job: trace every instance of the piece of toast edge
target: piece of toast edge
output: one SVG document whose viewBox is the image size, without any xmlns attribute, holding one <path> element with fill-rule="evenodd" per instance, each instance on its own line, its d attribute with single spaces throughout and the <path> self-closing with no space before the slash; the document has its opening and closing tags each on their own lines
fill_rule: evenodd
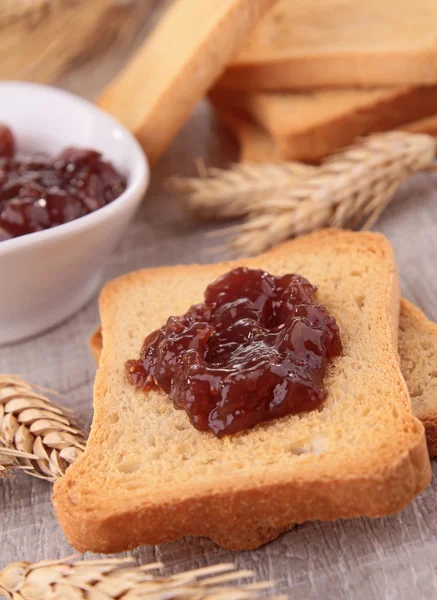
<svg viewBox="0 0 437 600">
<path fill-rule="evenodd" d="M 209 97 L 219 119 L 236 139 L 240 147 L 239 156 L 240 162 L 261 163 L 273 163 L 290 160 L 295 156 L 296 147 L 293 143 L 289 148 L 287 140 L 271 136 L 266 130 L 255 123 L 245 111 L 221 102 L 216 98 Z M 437 136 L 437 114 L 403 124 L 398 129 L 414 133 L 422 133 Z M 336 151 L 341 149 L 336 147 Z"/>
<path fill-rule="evenodd" d="M 223 104 L 216 104 L 210 99 L 219 121 L 228 129 L 239 145 L 239 162 L 258 163 L 269 163 L 280 162 L 284 160 L 281 156 L 277 141 L 262 128 L 255 124 L 251 118 L 242 111 Z"/>
<path fill-rule="evenodd" d="M 429 455 L 433 457 L 437 455 L 437 324 L 428 320 L 422 311 L 402 297 L 398 337 L 398 347 L 401 364 L 401 369 L 409 390 L 414 413 L 424 424 Z M 270 527 L 259 527 L 257 531 L 251 532 L 253 539 L 247 539 L 246 543 L 250 546 L 257 547 L 271 541 L 287 530 L 291 529 L 292 525 L 278 530 Z M 97 365 L 98 365 L 103 343 L 101 326 L 91 336 L 89 340 L 90 350 Z M 229 542 L 225 541 L 224 545 L 229 547 Z"/>
<path fill-rule="evenodd" d="M 414 56 L 406 76 L 406 59 L 411 58 L 402 53 L 392 54 L 393 69 L 380 69 L 386 57 L 375 56 L 375 60 L 369 60 L 370 56 L 365 54 L 357 57 L 335 57 L 319 56 L 315 57 L 318 62 L 317 70 L 313 72 L 313 60 L 305 57 L 286 60 L 280 60 L 266 64 L 252 65 L 239 64 L 226 69 L 216 82 L 218 88 L 229 91 L 278 91 L 286 89 L 305 91 L 313 89 L 356 87 L 365 89 L 372 88 L 397 87 L 407 84 L 412 86 L 433 85 L 437 82 L 437 47 L 430 53 L 418 53 Z M 428 71 L 417 67 L 421 65 L 432 66 Z"/>
<path fill-rule="evenodd" d="M 101 293 L 100 308 L 105 341 L 95 384 L 93 425 L 86 452 L 55 485 L 53 501 L 62 528 L 73 547 L 100 552 L 119 552 L 145 543 L 156 544 L 186 535 L 206 536 L 231 549 L 245 549 L 266 541 L 259 534 L 256 542 L 253 532 L 275 531 L 308 520 L 387 515 L 403 508 L 430 482 L 431 474 L 423 426 L 412 414 L 407 387 L 399 369 L 396 347 L 399 309 L 399 284 L 393 252 L 387 240 L 379 234 L 342 232 L 327 230 L 288 243 L 243 263 L 275 272 L 297 271 L 319 285 L 318 299 L 335 315 L 340 326 L 344 347 L 342 356 L 334 360 L 325 381 L 329 394 L 321 410 L 280 419 L 219 441 L 210 433 L 195 431 L 182 411 L 175 411 L 167 399 L 156 391 L 144 396 L 125 383 L 124 361 L 137 354 L 145 334 L 161 325 L 167 315 L 181 312 L 200 299 L 208 282 L 238 263 L 184 266 L 139 271 L 109 283 Z M 138 327 L 138 321 L 147 309 L 147 330 Z M 135 309 L 130 303 L 135 289 L 140 303 Z M 162 474 L 170 462 L 171 481 Z"/>
<path fill-rule="evenodd" d="M 427 319 L 424 313 L 413 304 L 405 299 L 402 299 L 399 325 L 398 344 L 401 368 L 409 390 L 414 414 L 421 420 L 424 425 L 429 453 L 431 457 L 437 456 L 437 324 Z"/>
<path fill-rule="evenodd" d="M 402 126 L 403 130 L 412 132 L 413 133 L 426 133 L 430 135 L 437 136 L 437 114 L 435 114 L 430 116 L 415 120 Z"/>
<path fill-rule="evenodd" d="M 401 370 L 409 390 L 414 414 L 421 420 L 425 428 L 428 450 L 431 457 L 437 456 L 437 324 L 429 320 L 422 311 L 403 297 L 401 301 L 400 319 L 398 335 L 398 348 L 401 365 Z M 90 337 L 89 346 L 94 359 L 98 366 L 103 344 L 102 331 L 100 326 Z"/>
<path fill-rule="evenodd" d="M 104 89 L 97 100 L 99 106 L 114 116 L 135 134 L 145 151 L 150 165 L 155 164 L 168 147 L 196 104 L 224 69 L 227 63 L 250 31 L 276 0 L 207 0 L 175 0 L 164 13 L 156 26 L 124 68 Z"/>
<path fill-rule="evenodd" d="M 220 86 L 227 89 L 245 90 L 312 89 L 328 87 L 392 87 L 406 85 L 431 85 L 437 83 L 437 38 L 433 24 L 437 19 L 437 9 L 434 3 L 427 0 L 386 0 L 382 2 L 375 0 L 350 0 L 343 2 L 324 0 L 280 0 L 254 29 L 219 81 Z"/>
<path fill-rule="evenodd" d="M 350 145 L 362 136 L 403 127 L 407 123 L 418 131 L 425 132 L 427 127 L 434 130 L 433 122 L 425 120 L 431 116 L 435 116 L 437 103 L 437 86 L 423 88 L 409 88 L 381 90 L 325 90 L 308 94 L 280 93 L 224 93 L 216 89 L 209 91 L 209 98 L 220 114 L 225 109 L 225 121 L 232 110 L 247 115 L 250 120 L 265 131 L 275 140 L 279 156 L 286 160 L 297 160 L 307 162 L 316 162 L 343 147 Z"/>
</svg>

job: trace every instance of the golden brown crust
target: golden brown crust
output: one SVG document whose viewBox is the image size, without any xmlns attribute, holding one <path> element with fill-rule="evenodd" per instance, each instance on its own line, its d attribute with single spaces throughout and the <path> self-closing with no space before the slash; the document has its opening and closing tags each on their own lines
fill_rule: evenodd
<svg viewBox="0 0 437 600">
<path fill-rule="evenodd" d="M 429 455 L 432 457 L 437 457 L 437 416 L 429 416 L 422 419 L 422 423 L 424 424 L 427 443 Z"/>
<path fill-rule="evenodd" d="M 437 115 L 435 114 L 430 116 L 415 120 L 401 127 L 403 130 L 408 131 L 412 133 L 428 133 L 426 134 L 437 136 Z"/>
<path fill-rule="evenodd" d="M 401 368 L 410 390 L 414 412 L 424 424 L 428 447 L 430 456 L 437 456 L 437 323 L 428 320 L 422 311 L 404 298 L 401 303 L 399 338 L 399 352 L 401 360 Z"/>
<path fill-rule="evenodd" d="M 431 85 L 437 83 L 437 41 L 433 25 L 437 17 L 437 10 L 434 3 L 427 0 L 385 0 L 349 0 L 343 3 L 336 0 L 279 0 L 246 40 L 242 48 L 229 65 L 220 83 L 224 87 L 238 89 L 312 89 L 328 87 L 362 87 L 367 88 L 412 85 Z"/>
<path fill-rule="evenodd" d="M 242 147 L 241 160 L 247 160 L 247 155 L 257 162 L 275 160 L 297 160 L 307 162 L 315 162 L 352 143 L 360 136 L 401 128 L 420 133 L 437 131 L 437 125 L 431 115 L 435 115 L 437 100 L 437 85 L 424 88 L 408 88 L 364 91 L 352 90 L 331 90 L 308 94 L 286 93 L 224 93 L 219 90 L 211 90 L 210 97 L 220 117 L 236 136 Z M 313 110 L 317 104 L 318 110 Z"/>
<path fill-rule="evenodd" d="M 103 344 L 102 332 L 101 327 L 98 327 L 90 337 L 89 340 L 89 345 L 93 358 L 97 366 L 99 363 L 100 355 L 102 350 Z"/>
<path fill-rule="evenodd" d="M 192 109 L 220 74 L 245 37 L 273 3 L 273 0 L 210 0 L 206 3 L 202 0 L 186 0 L 172 3 L 142 47 L 121 73 L 107 86 L 98 99 L 99 105 L 117 118 L 132 131 L 145 149 L 150 164 L 155 164 L 172 140 L 189 115 Z M 160 68 L 149 69 L 159 61 Z"/>
<path fill-rule="evenodd" d="M 341 88 L 357 87 L 361 88 L 402 86 L 407 83 L 412 86 L 433 85 L 437 82 L 436 49 L 431 52 L 427 51 L 390 53 L 390 68 L 381 69 L 381 63 L 386 64 L 388 56 L 377 53 L 368 53 L 349 55 L 336 54 L 327 55 L 313 55 L 309 57 L 291 57 L 258 64 L 250 64 L 240 63 L 228 68 L 215 85 L 225 90 L 238 90 L 253 91 L 291 89 L 303 91 L 330 87 Z"/>
<path fill-rule="evenodd" d="M 105 342 L 95 386 L 95 415 L 91 437 L 86 452 L 55 486 L 53 502 L 62 526 L 72 545 L 81 550 L 87 549 L 100 552 L 117 552 L 145 543 L 156 544 L 186 535 L 206 536 L 233 549 L 253 547 L 289 524 L 317 519 L 330 520 L 349 517 L 386 515 L 401 509 L 429 483 L 431 474 L 422 424 L 412 417 L 407 390 L 399 370 L 394 342 L 396 326 L 392 317 L 393 305 L 399 305 L 398 283 L 391 247 L 379 234 L 322 231 L 272 250 L 259 258 L 279 265 L 294 249 L 316 261 L 316 252 L 326 260 L 327 249 L 334 243 L 337 252 L 349 261 L 350 253 L 356 247 L 385 274 L 387 285 L 379 288 L 380 296 L 371 298 L 379 312 L 373 325 L 378 328 L 386 375 L 395 386 L 400 396 L 394 395 L 393 431 L 399 436 L 386 445 L 385 429 L 381 446 L 366 442 L 366 453 L 310 453 L 288 458 L 294 470 L 256 467 L 256 475 L 244 475 L 233 470 L 218 481 L 205 479 L 201 470 L 197 484 L 190 478 L 186 483 L 181 479 L 179 485 L 150 488 L 137 494 L 134 488 L 120 485 L 104 470 L 108 460 L 108 452 L 115 452 L 114 442 L 107 447 L 109 435 L 121 436 L 111 424 L 111 397 L 118 393 L 109 379 L 118 357 L 114 324 L 126 310 L 121 298 L 134 285 L 145 291 L 159 277 L 158 295 L 178 272 L 181 285 L 193 277 L 202 282 L 229 268 L 230 263 L 206 267 L 193 266 L 144 270 L 109 283 L 102 294 L 100 303 Z M 289 440 L 289 427 L 279 422 L 265 428 L 255 429 L 240 440 L 253 454 L 254 440 L 283 435 Z M 217 443 L 211 438 L 201 438 L 191 429 L 184 434 L 209 451 Z M 181 416 L 169 407 L 171 420 Z M 149 419 L 147 410 L 137 414 L 142 418 Z M 129 410 L 129 397 L 122 406 L 124 411 Z M 123 481 L 140 484 L 134 476 Z M 235 439 L 224 442 L 230 447 L 234 446 Z M 136 412 L 145 404 L 141 399 L 141 406 L 134 406 Z M 244 449 L 241 444 L 238 451 L 240 457 Z M 124 443 L 132 443 L 130 434 Z M 376 434 L 372 428 L 372 443 Z M 154 466 L 148 463 L 147 470 Z"/>
<path fill-rule="evenodd" d="M 279 151 L 282 158 L 286 160 L 299 160 L 312 162 L 317 161 L 352 143 L 360 136 L 397 129 L 402 129 L 405 123 L 410 124 L 420 117 L 425 117 L 435 113 L 437 102 L 437 85 L 432 87 L 411 89 L 407 92 L 391 95 L 387 93 L 387 98 L 367 107 L 362 107 L 331 119 L 320 125 L 316 125 L 307 131 L 278 139 Z"/>
<path fill-rule="evenodd" d="M 211 95 L 210 100 L 216 111 L 219 119 L 236 139 L 240 147 L 239 162 L 248 162 L 263 163 L 281 161 L 277 141 L 261 128 L 252 121 L 249 116 L 238 110 L 234 107 L 229 106 L 222 102 L 217 101 Z"/>
<path fill-rule="evenodd" d="M 217 543 L 234 550 L 253 549 L 265 542 L 266 538 L 272 539 L 288 528 L 284 523 L 302 523 L 308 520 L 332 520 L 364 516 L 371 517 L 390 515 L 400 510 L 416 496 L 430 481 L 430 468 L 425 444 L 421 440 L 384 474 L 384 479 L 360 478 L 347 481 L 337 480 L 320 480 L 304 486 L 296 482 L 246 490 L 232 495 L 228 493 L 212 495 L 206 498 L 192 498 L 180 503 L 170 521 L 168 506 L 134 506 L 128 509 L 122 504 L 112 515 L 96 518 L 96 514 L 79 513 L 57 482 L 53 500 L 62 529 L 73 547 L 82 552 L 87 550 L 105 553 L 121 552 L 145 544 L 154 545 L 174 540 L 187 535 L 208 537 Z M 272 537 L 253 534 L 268 521 Z M 382 494 L 381 485 L 385 488 Z"/>
</svg>

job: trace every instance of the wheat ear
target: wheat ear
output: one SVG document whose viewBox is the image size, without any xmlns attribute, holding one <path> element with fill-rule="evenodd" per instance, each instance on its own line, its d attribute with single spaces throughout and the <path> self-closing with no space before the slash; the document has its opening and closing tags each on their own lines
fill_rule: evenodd
<svg viewBox="0 0 437 600">
<path fill-rule="evenodd" d="M 359 141 L 354 145 L 336 154 L 318 167 L 300 166 L 304 169 L 300 172 L 296 163 L 291 163 L 292 175 L 287 182 L 287 163 L 272 165 L 236 165 L 228 172 L 212 171 L 208 178 L 180 180 L 171 188 L 183 197 L 186 206 L 197 214 L 204 212 L 217 220 L 230 217 L 247 216 L 242 224 L 228 229 L 231 234 L 230 246 L 234 254 L 241 255 L 256 254 L 286 239 L 326 227 L 369 228 L 375 223 L 392 198 L 395 190 L 411 173 L 426 169 L 434 159 L 437 146 L 437 139 L 427 135 L 396 131 L 369 136 Z"/>
<path fill-rule="evenodd" d="M 0 590 L 13 600 L 40 600 L 44 598 L 50 598 L 54 600 L 137 600 L 141 599 L 158 600 L 246 600 L 257 597 L 259 592 L 271 586 L 271 582 L 245 583 L 236 584 L 236 580 L 254 576 L 252 571 L 236 571 L 233 564 L 221 564 L 164 577 L 150 572 L 163 566 L 159 563 L 138 566 L 130 559 L 108 559 L 89 561 L 78 561 L 73 558 L 55 561 L 44 561 L 33 564 L 22 562 L 11 564 L 0 572 Z M 284 600 L 285 596 L 276 596 L 274 600 Z"/>
<path fill-rule="evenodd" d="M 71 411 L 57 404 L 39 389 L 12 375 L 0 375 L 0 477 L 16 469 L 21 469 L 33 476 L 53 482 L 64 474 L 67 467 L 78 458 L 85 448 L 87 436 L 77 425 Z"/>
<path fill-rule="evenodd" d="M 325 227 L 342 227 L 368 229 L 375 223 L 393 197 L 395 191 L 402 181 L 414 172 L 423 170 L 433 161 L 436 151 L 436 139 L 426 135 L 417 135 L 400 132 L 392 132 L 385 134 L 371 136 L 325 162 L 312 177 L 291 188 L 287 192 L 275 195 L 249 213 L 247 220 L 241 226 L 230 247 L 238 254 L 256 254 L 277 243 Z"/>
<path fill-rule="evenodd" d="M 29 79 L 33 81 L 46 82 L 52 81 L 61 74 L 73 63 L 83 62 L 100 54 L 118 43 L 126 44 L 133 40 L 136 33 L 153 7 L 154 0 L 67 0 L 0 0 L 0 52 L 2 59 L 0 66 L 0 78 L 5 79 Z"/>
<path fill-rule="evenodd" d="M 252 210 L 261 204 L 270 196 L 286 190 L 298 181 L 313 174 L 316 168 L 312 166 L 291 162 L 282 164 L 235 164 L 229 169 L 218 169 L 214 168 L 206 169 L 202 176 L 189 178 L 175 177 L 169 178 L 166 183 L 166 188 L 173 193 L 181 197 L 184 205 L 198 216 L 205 219 L 228 219 L 247 215 Z"/>
</svg>

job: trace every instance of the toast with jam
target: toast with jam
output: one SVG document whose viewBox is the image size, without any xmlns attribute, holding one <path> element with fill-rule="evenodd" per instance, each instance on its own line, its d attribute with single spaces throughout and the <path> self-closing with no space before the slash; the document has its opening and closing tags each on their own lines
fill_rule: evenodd
<svg viewBox="0 0 437 600">
<path fill-rule="evenodd" d="M 437 324 L 427 319 L 423 312 L 403 297 L 400 304 L 400 316 L 398 334 L 398 349 L 402 373 L 406 382 L 409 391 L 414 414 L 421 420 L 425 428 L 428 450 L 431 457 L 437 456 L 437 353 Z M 99 362 L 103 344 L 101 328 L 98 328 L 91 336 L 89 341 L 90 349 L 97 365 Z"/>
<path fill-rule="evenodd" d="M 375 517 L 395 513 L 411 501 L 430 482 L 431 472 L 422 422 L 413 416 L 408 391 L 398 364 L 399 283 L 392 248 L 382 235 L 325 230 L 282 245 L 258 257 L 232 263 L 170 267 L 137 271 L 107 284 L 100 297 L 100 312 L 104 341 L 94 388 L 94 420 L 86 452 L 55 485 L 53 500 L 60 523 L 71 544 L 80 551 L 118 552 L 144 544 L 157 544 L 186 535 L 206 536 L 225 547 L 237 550 L 257 547 L 293 524 L 315 519 L 329 520 L 362 516 Z M 255 427 L 218 438 L 212 431 L 200 431 L 192 425 L 185 410 L 176 410 L 168 396 L 152 386 L 146 393 L 128 383 L 125 362 L 139 356 L 146 337 L 163 326 L 170 316 L 182 315 L 193 305 L 202 301 L 206 287 L 229 270 L 242 265 L 281 277 L 295 272 L 318 287 L 316 299 L 335 318 L 341 336 L 342 352 L 330 359 L 322 382 L 327 393 L 323 402 L 313 410 L 258 423 Z"/>
</svg>

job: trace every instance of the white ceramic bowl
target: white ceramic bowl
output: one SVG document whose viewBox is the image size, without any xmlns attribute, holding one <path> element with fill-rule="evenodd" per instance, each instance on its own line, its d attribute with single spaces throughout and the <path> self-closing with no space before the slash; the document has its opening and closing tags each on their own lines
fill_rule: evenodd
<svg viewBox="0 0 437 600">
<path fill-rule="evenodd" d="M 68 145 L 99 150 L 121 172 L 127 176 L 128 184 L 126 191 L 117 199 L 103 208 L 69 223 L 47 230 L 0 242 L 0 344 L 16 341 L 36 334 L 64 320 L 84 305 L 98 289 L 105 261 L 125 231 L 143 196 L 149 179 L 149 169 L 144 153 L 135 139 L 123 126 L 97 107 L 73 95 L 51 87 L 28 83 L 0 82 L 0 121 L 11 127 L 15 135 L 19 152 L 25 153 L 43 151 L 53 155 Z"/>
</svg>

